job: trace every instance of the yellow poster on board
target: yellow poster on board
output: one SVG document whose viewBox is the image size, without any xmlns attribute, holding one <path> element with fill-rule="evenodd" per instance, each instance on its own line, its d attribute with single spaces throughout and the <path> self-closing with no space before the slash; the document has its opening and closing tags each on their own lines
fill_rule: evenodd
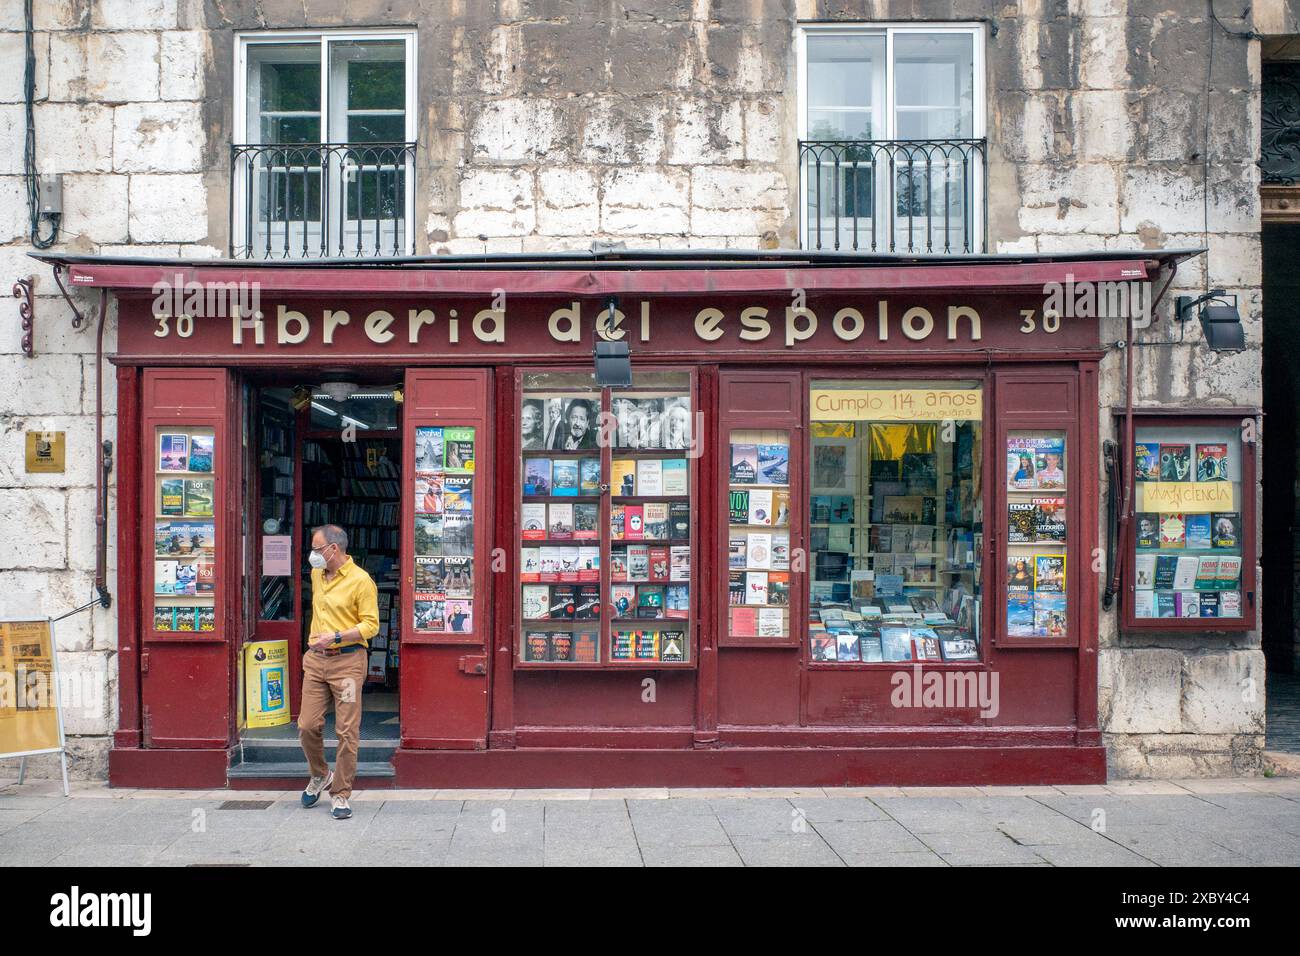
<svg viewBox="0 0 1300 956">
<path fill-rule="evenodd" d="M 279 726 L 290 722 L 289 702 L 287 690 L 288 670 L 288 641 L 263 641 L 247 644 L 244 648 L 244 673 L 246 726 L 250 728 Z"/>
<path fill-rule="evenodd" d="M 0 621 L 0 757 L 60 751 L 62 747 L 61 721 L 58 708 L 56 670 L 51 621 L 46 620 Z"/>
</svg>

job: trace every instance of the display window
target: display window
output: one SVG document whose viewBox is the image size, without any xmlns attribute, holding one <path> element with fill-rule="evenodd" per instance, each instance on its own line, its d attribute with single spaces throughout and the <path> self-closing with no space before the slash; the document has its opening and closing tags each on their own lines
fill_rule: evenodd
<svg viewBox="0 0 1300 956">
<path fill-rule="evenodd" d="M 473 632 L 476 602 L 474 566 L 477 428 L 470 426 L 418 425 L 414 428 L 415 442 L 414 459 L 415 469 L 409 489 L 414 503 L 412 631 L 418 634 L 468 635 Z"/>
<path fill-rule="evenodd" d="M 1063 430 L 1011 430 L 1005 441 L 1006 469 L 1006 588 L 1004 633 L 1011 638 L 1039 638 L 1059 640 L 1069 639 L 1069 595 L 1067 567 L 1067 533 L 1068 491 L 1066 477 L 1067 436 Z"/>
<path fill-rule="evenodd" d="M 520 381 L 519 562 L 519 644 L 516 658 L 520 666 L 561 668 L 686 667 L 694 666 L 692 576 L 694 461 L 693 377 L 690 373 L 637 371 L 630 388 L 604 389 L 593 386 L 590 373 L 524 373 Z"/>
<path fill-rule="evenodd" d="M 1133 513 L 1130 521 L 1126 627 L 1208 630 L 1243 629 L 1254 626 L 1254 444 L 1244 442 L 1240 418 L 1158 420 L 1142 417 L 1135 420 L 1133 458 Z"/>
<path fill-rule="evenodd" d="M 214 511 L 215 489 L 215 433 L 212 427 L 165 426 L 154 428 L 154 518 L 153 631 L 171 634 L 192 634 L 216 631 L 216 532 Z"/>
<path fill-rule="evenodd" d="M 982 387 L 979 382 L 812 381 L 809 398 L 808 525 L 809 663 L 864 665 L 905 661 L 964 662 L 981 660 L 982 555 L 984 528 L 982 425 Z"/>
<path fill-rule="evenodd" d="M 730 464 L 728 475 L 728 634 L 730 638 L 787 641 L 791 634 L 791 556 L 790 433 L 782 429 L 732 429 L 729 436 Z"/>
</svg>

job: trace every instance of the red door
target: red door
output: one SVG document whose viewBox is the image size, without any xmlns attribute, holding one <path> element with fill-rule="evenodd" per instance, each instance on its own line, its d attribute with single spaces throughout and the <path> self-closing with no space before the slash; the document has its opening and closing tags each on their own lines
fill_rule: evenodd
<svg viewBox="0 0 1300 956">
<path fill-rule="evenodd" d="M 156 748 L 225 748 L 232 734 L 232 647 L 237 645 L 239 552 L 234 500 L 238 484 L 238 463 L 231 446 L 235 393 L 226 369 L 148 369 L 142 375 L 140 590 L 143 641 L 140 659 L 143 745 Z"/>
<path fill-rule="evenodd" d="M 402 515 L 402 621 L 399 670 L 402 747 L 418 749 L 485 749 L 489 712 L 490 554 L 494 472 L 488 372 L 481 370 L 443 370 L 411 369 L 407 371 L 403 418 Z"/>
</svg>

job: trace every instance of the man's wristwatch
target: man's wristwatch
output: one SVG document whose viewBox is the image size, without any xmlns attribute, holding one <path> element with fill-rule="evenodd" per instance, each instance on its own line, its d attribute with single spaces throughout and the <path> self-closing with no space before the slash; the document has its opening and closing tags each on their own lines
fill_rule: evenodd
<svg viewBox="0 0 1300 956">
<path fill-rule="evenodd" d="M 341 644 L 341 633 L 337 630 L 335 630 L 333 642 L 336 646 L 337 645 Z"/>
</svg>

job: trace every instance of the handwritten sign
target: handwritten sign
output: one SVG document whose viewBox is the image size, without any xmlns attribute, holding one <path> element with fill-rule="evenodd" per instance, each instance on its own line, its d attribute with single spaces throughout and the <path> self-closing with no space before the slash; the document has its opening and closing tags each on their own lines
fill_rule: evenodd
<svg viewBox="0 0 1300 956">
<path fill-rule="evenodd" d="M 1228 481 L 1200 482 L 1155 482 L 1138 482 L 1138 510 L 1146 512 L 1179 513 L 1204 513 L 1234 510 L 1233 483 Z"/>
<path fill-rule="evenodd" d="M 811 421 L 917 421 L 980 420 L 982 416 L 982 394 L 978 389 L 917 388 L 913 389 L 811 389 Z"/>
</svg>

